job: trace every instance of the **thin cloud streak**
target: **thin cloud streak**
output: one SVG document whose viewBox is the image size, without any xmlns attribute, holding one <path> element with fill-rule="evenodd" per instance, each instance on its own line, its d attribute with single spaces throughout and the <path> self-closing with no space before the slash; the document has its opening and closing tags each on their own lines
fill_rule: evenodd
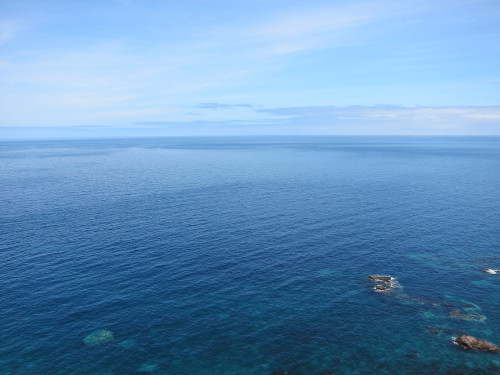
<svg viewBox="0 0 500 375">
<path fill-rule="evenodd" d="M 221 109 L 242 108 L 253 108 L 253 106 L 249 104 L 222 104 L 214 102 L 215 103 L 200 103 L 194 107 L 197 107 L 195 108 L 214 109 Z"/>
<path fill-rule="evenodd" d="M 202 131 L 210 128 L 218 131 L 217 135 L 224 134 L 225 129 L 232 132 L 234 126 L 241 131 L 251 131 L 258 128 L 266 134 L 355 135 L 395 135 L 399 134 L 410 135 L 500 135 L 500 106 L 412 107 L 403 107 L 387 105 L 378 106 L 354 106 L 346 107 L 322 106 L 271 108 L 254 109 L 256 113 L 266 114 L 271 117 L 251 121 L 238 119 L 219 121 L 205 121 L 201 120 L 181 122 L 161 121 L 136 122 L 136 125 L 151 127 L 174 127 L 179 129 L 183 127 L 188 134 L 194 128 Z"/>
<path fill-rule="evenodd" d="M 335 118 L 370 119 L 384 119 L 389 118 L 400 119 L 429 120 L 443 118 L 481 119 L 488 120 L 498 120 L 500 113 L 500 106 L 468 106 L 416 107 L 405 107 L 390 105 L 379 105 L 377 106 L 350 106 L 346 107 L 324 106 L 289 107 L 275 108 L 262 108 L 255 110 L 258 112 L 280 116 L 293 117 L 306 117 L 325 116 Z"/>
</svg>

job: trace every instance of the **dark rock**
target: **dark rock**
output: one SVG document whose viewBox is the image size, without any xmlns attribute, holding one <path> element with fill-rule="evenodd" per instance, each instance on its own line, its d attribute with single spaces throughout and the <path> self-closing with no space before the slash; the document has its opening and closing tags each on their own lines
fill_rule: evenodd
<svg viewBox="0 0 500 375">
<path fill-rule="evenodd" d="M 288 375 L 288 371 L 284 370 L 275 370 L 277 371 L 273 371 L 271 375 Z"/>
<path fill-rule="evenodd" d="M 387 291 L 389 288 L 385 285 L 377 285 L 372 288 L 372 290 L 373 290 L 377 292 Z"/>
<path fill-rule="evenodd" d="M 370 274 L 369 279 L 373 281 L 378 281 L 386 283 L 389 283 L 394 279 L 390 276 L 385 276 L 371 275 Z"/>
<path fill-rule="evenodd" d="M 498 346 L 483 340 L 475 338 L 476 337 L 466 335 L 462 335 L 455 340 L 456 343 L 465 348 L 470 349 L 478 349 L 493 352 L 498 352 L 499 350 Z"/>
<path fill-rule="evenodd" d="M 389 276 L 371 275 L 370 274 L 369 279 L 377 284 L 376 286 L 372 288 L 372 290 L 378 292 L 382 291 L 386 291 L 390 288 L 399 288 L 399 286 L 395 278 Z"/>
</svg>

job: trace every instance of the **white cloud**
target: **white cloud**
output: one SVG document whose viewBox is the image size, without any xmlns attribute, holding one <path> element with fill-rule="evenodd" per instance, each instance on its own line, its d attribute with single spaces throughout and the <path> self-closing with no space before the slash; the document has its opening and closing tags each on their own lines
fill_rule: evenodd
<svg viewBox="0 0 500 375">
<path fill-rule="evenodd" d="M 466 114 L 465 117 L 473 119 L 486 120 L 496 121 L 500 121 L 500 111 L 496 112 L 498 113 L 474 113 Z"/>
<path fill-rule="evenodd" d="M 321 133 L 330 134 L 452 134 L 484 134 L 488 135 L 495 134 L 500 134 L 500 106 L 463 106 L 429 107 L 370 106 L 356 106 L 346 107 L 324 106 L 308 106 L 310 107 L 270 108 L 258 109 L 257 111 L 275 116 L 280 119 L 285 119 L 288 124 L 302 125 L 307 124 L 306 128 L 313 134 L 321 128 Z"/>
<path fill-rule="evenodd" d="M 257 110 L 258 112 L 271 114 L 279 116 L 297 117 L 306 116 L 343 116 L 348 115 L 352 118 L 357 118 L 361 119 L 370 118 L 402 118 L 427 119 L 447 117 L 465 118 L 496 119 L 500 118 L 500 106 L 465 106 L 419 107 L 407 107 L 387 105 L 381 105 L 377 106 L 350 106 L 346 107 L 326 106 L 291 107 L 273 108 L 262 108 Z"/>
</svg>

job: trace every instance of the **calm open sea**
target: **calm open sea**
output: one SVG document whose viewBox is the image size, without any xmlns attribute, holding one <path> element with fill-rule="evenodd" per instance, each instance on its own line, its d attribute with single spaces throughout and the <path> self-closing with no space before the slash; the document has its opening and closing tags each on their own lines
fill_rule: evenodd
<svg viewBox="0 0 500 375">
<path fill-rule="evenodd" d="M 500 268 L 500 138 L 356 137 L 253 137 L 244 138 L 179 138 L 0 142 L 0 374 L 156 374 L 288 374 L 293 375 L 362 374 L 500 374 L 500 354 L 463 350 L 451 341 L 463 332 L 500 345 L 500 276 L 483 273 L 483 268 Z M 375 293 L 369 274 L 396 276 L 400 288 Z"/>
</svg>

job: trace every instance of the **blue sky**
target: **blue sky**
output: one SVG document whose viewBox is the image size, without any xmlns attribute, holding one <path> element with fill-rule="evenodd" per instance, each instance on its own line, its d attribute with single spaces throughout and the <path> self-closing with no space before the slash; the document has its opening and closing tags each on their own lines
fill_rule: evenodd
<svg viewBox="0 0 500 375">
<path fill-rule="evenodd" d="M 0 1 L 0 138 L 185 135 L 326 134 L 454 134 L 500 135 L 500 0 L 339 1 L 247 0 L 181 1 L 131 0 L 69 1 Z"/>
</svg>

